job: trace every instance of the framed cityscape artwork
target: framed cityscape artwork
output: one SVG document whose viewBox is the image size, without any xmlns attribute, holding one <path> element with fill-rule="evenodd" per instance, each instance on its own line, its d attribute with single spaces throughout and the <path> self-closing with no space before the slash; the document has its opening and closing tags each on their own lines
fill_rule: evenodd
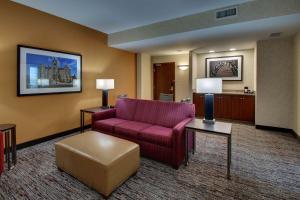
<svg viewBox="0 0 300 200">
<path fill-rule="evenodd" d="M 241 56 L 232 56 L 222 57 L 210 58 L 206 58 L 206 77 L 209 78 L 222 78 L 223 80 L 234 81 L 242 81 L 243 60 L 243 56 L 239 55 Z"/>
<path fill-rule="evenodd" d="M 78 54 L 72 54 L 64 52 L 50 50 L 26 46 L 18 45 L 18 73 L 17 94 L 18 96 L 41 95 L 51 94 L 70 93 L 77 93 L 82 91 L 82 56 Z"/>
</svg>

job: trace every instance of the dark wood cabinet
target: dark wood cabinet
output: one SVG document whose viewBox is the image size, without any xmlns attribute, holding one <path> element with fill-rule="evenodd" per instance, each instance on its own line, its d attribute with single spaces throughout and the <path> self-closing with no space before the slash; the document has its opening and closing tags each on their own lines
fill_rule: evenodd
<svg viewBox="0 0 300 200">
<path fill-rule="evenodd" d="M 232 114 L 230 113 L 232 112 L 231 97 L 230 95 L 215 95 L 214 102 L 214 114 L 216 118 L 219 118 L 230 119 Z"/>
<path fill-rule="evenodd" d="M 203 117 L 204 115 L 204 95 L 202 94 L 193 93 L 193 103 L 195 104 L 196 112 L 196 116 Z"/>
<path fill-rule="evenodd" d="M 243 100 L 242 115 L 243 115 L 242 120 L 247 121 L 253 121 L 254 123 L 255 119 L 255 100 L 254 96 L 248 96 L 250 95 L 246 96 L 248 95 L 244 96 Z"/>
<path fill-rule="evenodd" d="M 232 105 L 232 119 L 237 120 L 242 120 L 243 118 L 243 111 L 242 113 L 243 107 L 243 96 L 241 95 L 234 95 L 236 96 L 232 96 L 231 107 Z"/>
<path fill-rule="evenodd" d="M 214 114 L 215 118 L 220 119 L 228 119 L 244 121 L 248 121 L 254 123 L 255 119 L 255 96 L 253 95 L 247 95 L 225 94 L 216 94 L 214 100 Z M 193 95 L 193 101 L 195 105 L 196 109 L 196 116 L 199 117 L 203 117 L 204 115 L 204 95 L 195 93 Z"/>
</svg>

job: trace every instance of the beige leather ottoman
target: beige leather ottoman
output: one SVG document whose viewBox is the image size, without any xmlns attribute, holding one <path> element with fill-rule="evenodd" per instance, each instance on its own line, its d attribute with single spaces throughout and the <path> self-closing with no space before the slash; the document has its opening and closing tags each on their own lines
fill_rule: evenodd
<svg viewBox="0 0 300 200">
<path fill-rule="evenodd" d="M 127 179 L 136 172 L 139 167 L 140 157 L 140 150 L 138 145 L 132 142 L 97 132 L 90 131 L 85 133 L 76 135 L 62 140 L 55 144 L 56 157 L 56 161 L 58 168 L 68 173 L 105 196 L 107 197 L 120 185 Z"/>
</svg>

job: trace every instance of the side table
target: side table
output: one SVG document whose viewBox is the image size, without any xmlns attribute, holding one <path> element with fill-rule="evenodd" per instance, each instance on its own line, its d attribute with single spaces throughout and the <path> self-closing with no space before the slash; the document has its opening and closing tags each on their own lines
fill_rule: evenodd
<svg viewBox="0 0 300 200">
<path fill-rule="evenodd" d="M 16 143 L 16 125 L 14 124 L 0 124 L 0 131 L 2 131 L 4 133 L 5 137 L 5 158 L 6 161 L 8 166 L 8 170 L 10 170 L 11 167 L 10 154 L 12 154 L 12 161 L 13 165 L 16 165 L 17 160 Z"/>
<path fill-rule="evenodd" d="M 94 107 L 90 108 L 85 108 L 80 110 L 80 130 L 82 134 L 84 131 L 85 124 L 83 123 L 85 123 L 84 120 L 85 122 L 84 118 L 84 114 L 87 113 L 93 114 L 94 113 L 104 111 L 109 109 L 110 108 L 106 109 L 102 109 L 101 107 Z"/>
<path fill-rule="evenodd" d="M 227 178 L 230 179 L 230 175 L 231 157 L 231 136 L 232 124 L 230 123 L 220 122 L 216 122 L 213 124 L 208 124 L 204 123 L 202 119 L 199 119 L 195 118 L 185 126 L 185 138 L 186 144 L 185 159 L 185 163 L 186 167 L 188 165 L 189 155 L 189 151 L 188 146 L 189 146 L 188 142 L 188 137 L 189 131 L 198 132 L 223 136 L 227 138 Z"/>
</svg>

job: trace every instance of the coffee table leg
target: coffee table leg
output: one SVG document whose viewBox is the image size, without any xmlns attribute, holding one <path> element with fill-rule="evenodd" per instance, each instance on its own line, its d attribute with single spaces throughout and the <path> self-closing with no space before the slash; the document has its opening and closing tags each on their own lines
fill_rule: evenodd
<svg viewBox="0 0 300 200">
<path fill-rule="evenodd" d="M 5 148 L 4 146 L 5 160 L 6 164 L 8 161 L 8 156 L 7 151 L 8 153 L 7 146 L 7 134 L 8 133 L 4 132 L 4 144 Z"/>
<path fill-rule="evenodd" d="M 83 133 L 83 128 L 84 130 L 83 125 L 84 127 L 83 120 L 84 120 L 83 117 L 84 114 L 81 110 L 80 112 L 80 132 Z"/>
<path fill-rule="evenodd" d="M 10 136 L 9 132 L 5 131 L 5 145 L 6 161 L 8 166 L 8 170 L 10 170 Z"/>
<path fill-rule="evenodd" d="M 16 127 L 15 127 L 11 130 L 12 142 L 11 140 L 12 144 L 12 161 L 14 165 L 16 165 L 17 159 L 16 143 Z"/>
<path fill-rule="evenodd" d="M 189 165 L 188 164 L 189 157 L 189 153 L 188 138 L 188 131 L 186 128 L 185 133 L 185 166 Z"/>
<path fill-rule="evenodd" d="M 193 136 L 193 155 L 195 153 L 196 145 L 196 132 L 194 131 L 192 132 Z"/>
<path fill-rule="evenodd" d="M 83 111 L 82 113 L 82 132 L 84 132 L 85 126 L 85 118 L 84 120 L 85 116 Z"/>
<path fill-rule="evenodd" d="M 228 151 L 227 154 L 227 178 L 230 179 L 230 175 L 231 159 L 231 136 L 230 134 L 227 138 L 228 142 L 227 140 L 228 145 L 227 150 Z"/>
</svg>

